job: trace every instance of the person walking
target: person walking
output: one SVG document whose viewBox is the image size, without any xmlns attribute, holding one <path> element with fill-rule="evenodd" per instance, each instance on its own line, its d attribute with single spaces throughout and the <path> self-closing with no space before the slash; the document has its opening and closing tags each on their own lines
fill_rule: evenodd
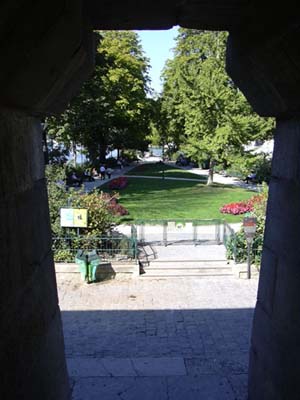
<svg viewBox="0 0 300 400">
<path fill-rule="evenodd" d="M 107 168 L 106 170 L 106 174 L 109 180 L 111 177 L 111 175 L 113 171 L 111 168 Z"/>
<path fill-rule="evenodd" d="M 104 165 L 101 165 L 100 170 L 100 172 L 101 180 L 105 180 L 105 176 L 106 170 Z"/>
</svg>

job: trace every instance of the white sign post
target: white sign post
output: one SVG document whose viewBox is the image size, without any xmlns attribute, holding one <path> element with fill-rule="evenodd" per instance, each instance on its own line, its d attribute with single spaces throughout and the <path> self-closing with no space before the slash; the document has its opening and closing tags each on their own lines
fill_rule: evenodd
<svg viewBox="0 0 300 400">
<path fill-rule="evenodd" d="M 257 223 L 257 219 L 254 217 L 245 217 L 243 220 L 243 227 L 247 242 L 247 267 L 248 265 L 247 271 L 247 275 L 248 279 L 251 279 L 251 248 L 255 234 L 256 230 Z"/>
</svg>

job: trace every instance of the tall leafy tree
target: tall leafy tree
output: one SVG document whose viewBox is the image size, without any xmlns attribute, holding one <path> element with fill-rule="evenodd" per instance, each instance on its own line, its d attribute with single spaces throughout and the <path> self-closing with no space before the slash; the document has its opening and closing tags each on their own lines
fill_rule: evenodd
<svg viewBox="0 0 300 400">
<path fill-rule="evenodd" d="M 167 63 L 164 73 L 163 108 L 167 114 L 169 134 L 185 153 L 200 162 L 206 159 L 210 160 L 210 170 L 208 184 L 212 183 L 215 162 L 228 163 L 234 154 L 243 152 L 243 145 L 250 140 L 268 137 L 273 127 L 273 122 L 269 119 L 264 119 L 255 114 L 243 95 L 228 76 L 225 70 L 225 57 L 227 33 L 223 32 L 214 32 L 180 29 L 176 42 L 174 58 Z"/>
<path fill-rule="evenodd" d="M 107 31 L 96 33 L 97 37 L 96 67 L 92 76 L 83 86 L 81 91 L 71 102 L 67 110 L 60 117 L 48 119 L 49 134 L 69 145 L 80 143 L 87 148 L 91 160 L 95 160 L 100 155 L 100 161 L 104 161 L 108 145 L 120 149 L 128 148 L 137 149 L 145 147 L 145 138 L 149 129 L 149 123 L 150 103 L 147 97 L 148 87 L 148 62 L 143 53 L 137 34 L 131 31 Z"/>
</svg>

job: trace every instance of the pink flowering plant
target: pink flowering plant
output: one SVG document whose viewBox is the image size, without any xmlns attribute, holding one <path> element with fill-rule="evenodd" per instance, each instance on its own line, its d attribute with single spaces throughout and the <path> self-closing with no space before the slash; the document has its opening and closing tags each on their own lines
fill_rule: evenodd
<svg viewBox="0 0 300 400">
<path fill-rule="evenodd" d="M 255 195 L 248 200 L 226 204 L 222 207 L 220 208 L 220 212 L 226 214 L 238 215 L 248 213 L 246 212 L 251 212 L 254 210 L 254 206 L 260 203 L 264 200 L 264 195 Z"/>
<path fill-rule="evenodd" d="M 117 190 L 122 189 L 127 187 L 128 183 L 128 178 L 124 176 L 120 176 L 122 177 L 116 178 L 114 179 L 109 182 L 108 186 L 110 190 Z"/>
</svg>

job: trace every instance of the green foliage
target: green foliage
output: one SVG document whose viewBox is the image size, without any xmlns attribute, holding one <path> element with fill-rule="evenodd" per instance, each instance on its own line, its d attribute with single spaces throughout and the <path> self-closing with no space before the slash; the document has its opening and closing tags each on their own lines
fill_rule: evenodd
<svg viewBox="0 0 300 400">
<path fill-rule="evenodd" d="M 100 156 L 101 162 L 105 160 L 106 150 L 108 146 L 121 149 L 128 148 L 145 150 L 146 144 L 145 138 L 149 128 L 149 117 L 151 105 L 147 97 L 148 87 L 148 61 L 144 56 L 136 33 L 127 31 L 106 31 L 97 33 L 98 42 L 95 71 L 91 77 L 83 86 L 80 92 L 71 102 L 67 110 L 59 117 L 48 118 L 48 136 L 75 150 L 75 144 L 80 143 L 88 150 L 89 156 L 93 162 Z"/>
<path fill-rule="evenodd" d="M 130 163 L 138 160 L 137 153 L 137 151 L 132 149 L 130 149 L 122 151 L 122 157 L 125 161 Z"/>
<path fill-rule="evenodd" d="M 253 214 L 257 219 L 257 224 L 256 233 L 253 241 L 252 248 L 252 262 L 256 265 L 260 266 L 263 245 L 265 222 L 266 209 L 268 196 L 268 186 L 265 184 L 263 184 L 262 191 L 262 198 L 260 202 L 254 203 L 254 209 Z M 241 228 L 236 234 L 231 236 L 228 240 L 226 244 L 227 254 L 227 259 L 235 259 L 236 262 L 245 262 L 247 259 L 247 243 L 243 228 Z"/>
<path fill-rule="evenodd" d="M 60 226 L 60 208 L 65 207 L 68 202 L 69 194 L 66 190 L 65 184 L 66 178 L 66 172 L 64 167 L 57 165 L 46 165 L 46 176 L 48 193 L 48 197 L 51 227 L 53 235 L 57 236 L 62 234 L 63 230 Z"/>
<path fill-rule="evenodd" d="M 57 165 L 48 165 L 46 168 L 46 175 L 48 191 L 50 218 L 53 239 L 54 259 L 57 261 L 69 261 L 74 259 L 74 249 L 80 249 L 86 246 L 91 246 L 96 244 L 86 240 L 82 241 L 77 237 L 77 228 L 62 228 L 60 225 L 60 209 L 65 207 L 84 208 L 88 210 L 88 228 L 81 228 L 80 233 L 87 239 L 92 236 L 97 236 L 106 235 L 110 233 L 115 223 L 112 213 L 109 206 L 109 200 L 107 196 L 101 192 L 84 193 L 82 190 L 69 189 L 67 192 L 65 185 L 65 168 Z M 68 240 L 54 239 L 68 235 Z M 72 250 L 70 250 L 70 243 L 72 243 Z"/>
<path fill-rule="evenodd" d="M 88 210 L 88 227 L 81 230 L 82 235 L 96 236 L 103 235 L 107 234 L 112 228 L 114 224 L 113 217 L 108 207 L 109 203 L 106 197 L 100 192 L 100 194 L 96 191 L 88 193 L 82 193 L 76 192 L 76 194 L 72 199 L 72 207 L 77 208 L 84 208 Z"/>
<path fill-rule="evenodd" d="M 247 155 L 243 154 L 236 154 L 230 157 L 230 168 L 226 170 L 229 175 L 239 177 L 243 179 L 253 170 L 256 174 L 256 179 L 259 183 L 264 182 L 269 183 L 271 175 L 271 159 L 264 154 L 253 155 L 248 153 Z"/>
<path fill-rule="evenodd" d="M 176 42 L 174 58 L 167 63 L 164 72 L 164 85 L 162 101 L 162 111 L 167 122 L 167 133 L 169 140 L 175 143 L 188 156 L 200 163 L 208 159 L 212 160 L 211 169 L 215 162 L 227 164 L 233 154 L 243 155 L 243 145 L 250 140 L 269 137 L 273 127 L 273 120 L 262 118 L 255 114 L 243 95 L 235 85 L 225 71 L 225 59 L 227 32 L 214 32 L 180 29 Z"/>
</svg>

